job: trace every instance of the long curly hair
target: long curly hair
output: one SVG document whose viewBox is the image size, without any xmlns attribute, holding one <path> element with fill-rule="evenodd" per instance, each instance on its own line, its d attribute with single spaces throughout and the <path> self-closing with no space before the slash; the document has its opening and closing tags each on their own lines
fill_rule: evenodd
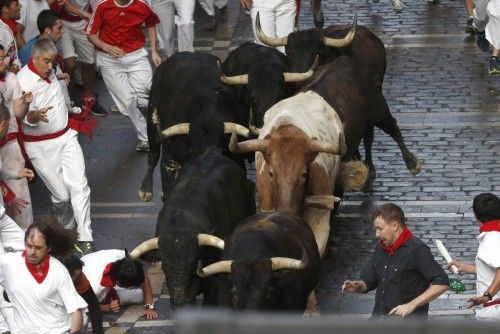
<svg viewBox="0 0 500 334">
<path fill-rule="evenodd" d="M 58 258 L 62 258 L 70 255 L 74 248 L 74 244 L 76 243 L 78 235 L 75 229 L 65 229 L 57 220 L 54 216 L 46 215 L 48 216 L 43 216 L 35 220 L 28 228 L 25 234 L 25 241 L 32 234 L 34 229 L 38 230 L 44 237 L 46 245 L 50 249 L 49 254 L 54 257 Z"/>
</svg>

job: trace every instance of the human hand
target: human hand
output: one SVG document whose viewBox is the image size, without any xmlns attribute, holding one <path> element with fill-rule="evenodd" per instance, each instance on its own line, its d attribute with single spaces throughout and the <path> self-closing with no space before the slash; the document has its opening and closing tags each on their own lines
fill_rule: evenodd
<svg viewBox="0 0 500 334">
<path fill-rule="evenodd" d="M 29 91 L 29 92 L 22 91 L 22 97 L 21 95 L 22 102 L 23 104 L 28 105 L 33 102 L 33 96 L 32 92 Z"/>
<path fill-rule="evenodd" d="M 411 303 L 407 303 L 394 307 L 389 313 L 389 315 L 398 315 L 402 317 L 404 317 L 410 314 L 414 311 L 416 307 Z"/>
<path fill-rule="evenodd" d="M 249 9 L 251 8 L 253 0 L 240 0 L 240 2 L 243 8 L 250 10 Z"/>
<path fill-rule="evenodd" d="M 152 51 L 152 54 L 151 54 L 153 62 L 157 68 L 161 63 L 162 61 L 160 56 L 157 51 Z"/>
<path fill-rule="evenodd" d="M 147 309 L 145 309 L 144 314 L 145 317 L 149 320 L 156 319 L 158 316 L 155 310 Z"/>
<path fill-rule="evenodd" d="M 450 267 L 454 266 L 457 268 L 459 273 L 463 272 L 467 272 L 467 264 L 461 261 L 457 260 L 452 260 L 447 266 L 450 271 L 453 272 L 452 268 Z"/>
<path fill-rule="evenodd" d="M 25 177 L 29 180 L 31 181 L 34 177 L 34 172 L 30 169 L 26 168 L 22 168 L 18 173 L 16 179 L 19 180 Z"/>
<path fill-rule="evenodd" d="M 29 123 L 34 124 L 41 122 L 49 123 L 48 122 L 48 118 L 46 114 L 48 110 L 52 109 L 52 106 L 48 106 L 50 107 L 45 107 L 39 110 L 29 112 L 27 116 L 27 119 Z"/>
<path fill-rule="evenodd" d="M 57 79 L 60 80 L 64 80 L 68 86 L 70 82 L 70 75 L 67 73 L 62 73 L 58 75 L 57 74 Z"/>
<path fill-rule="evenodd" d="M 342 293 L 360 293 L 364 292 L 366 286 L 364 282 L 359 280 L 348 280 L 343 283 L 342 288 Z"/>
<path fill-rule="evenodd" d="M 13 216 L 21 213 L 24 208 L 30 203 L 24 200 L 17 197 L 12 200 L 8 201 L 5 202 L 5 205 L 6 209 L 10 216 Z"/>
<path fill-rule="evenodd" d="M 481 305 L 488 302 L 490 299 L 486 296 L 476 296 L 478 297 L 473 297 L 468 300 L 469 304 L 465 307 L 468 309 L 469 309 L 475 306 Z"/>
<path fill-rule="evenodd" d="M 113 300 L 112 300 L 110 304 L 109 304 L 111 312 L 115 313 L 119 312 L 120 308 L 120 304 L 119 300 L 115 300 L 117 299 Z"/>
<path fill-rule="evenodd" d="M 93 16 L 91 14 L 86 11 L 81 10 L 81 12 L 79 14 L 80 18 L 86 21 L 91 20 L 89 19 Z"/>
<path fill-rule="evenodd" d="M 125 53 L 121 48 L 114 46 L 108 45 L 106 44 L 103 48 L 104 51 L 114 58 L 119 58 L 124 56 L 125 54 Z"/>
</svg>

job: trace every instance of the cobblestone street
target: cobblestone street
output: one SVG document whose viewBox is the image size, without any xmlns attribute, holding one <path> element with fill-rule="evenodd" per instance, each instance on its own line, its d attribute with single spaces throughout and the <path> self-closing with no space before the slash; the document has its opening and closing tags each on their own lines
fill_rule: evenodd
<svg viewBox="0 0 500 334">
<path fill-rule="evenodd" d="M 472 262 L 476 253 L 478 228 L 471 210 L 473 197 L 482 191 L 500 194 L 500 76 L 488 76 L 488 54 L 480 51 L 470 36 L 464 32 L 466 17 L 463 1 L 441 0 L 438 4 L 430 5 L 424 0 L 406 1 L 406 10 L 401 13 L 393 13 L 388 0 L 376 3 L 369 0 L 322 0 L 326 24 L 351 24 L 354 14 L 358 14 L 358 23 L 371 29 L 386 43 L 388 64 L 383 89 L 388 104 L 401 129 L 407 146 L 423 163 L 422 173 L 414 177 L 408 172 L 396 143 L 382 131 L 376 129 L 373 156 L 377 174 L 373 193 L 346 193 L 332 229 L 328 253 L 323 262 L 321 281 L 317 289 L 318 300 L 323 314 L 356 314 L 366 318 L 372 310 L 374 295 L 344 296 L 339 293 L 344 279 L 357 278 L 360 270 L 375 245 L 374 232 L 367 213 L 373 206 L 388 201 L 401 205 L 407 215 L 407 224 L 414 234 L 426 242 L 440 263 L 446 265 L 433 243 L 435 238 L 441 239 L 454 258 Z M 99 119 L 93 141 L 80 137 L 86 160 L 87 174 L 92 192 L 92 222 L 97 249 L 122 248 L 132 249 L 141 242 L 154 236 L 157 214 L 161 207 L 158 167 L 156 171 L 153 202 L 143 203 L 138 200 L 137 192 L 147 165 L 147 155 L 135 153 L 136 138 L 130 122 L 118 113 L 110 113 L 109 117 Z M 150 322 L 141 317 L 143 306 L 133 306 L 116 315 L 105 315 L 107 333 L 170 333 L 173 325 L 167 292 L 163 287 L 163 275 L 158 267 L 150 267 L 150 275 L 160 318 Z M 198 7 L 195 47 L 198 51 L 211 52 L 223 59 L 228 52 L 245 41 L 253 39 L 250 18 L 240 7 L 239 1 L 230 0 L 227 22 L 220 24 L 215 32 L 207 33 L 201 29 L 204 17 Z M 473 318 L 473 311 L 464 309 L 467 298 L 475 293 L 475 278 L 471 275 L 459 275 L 468 288 L 462 295 L 450 290 L 430 305 L 430 316 L 438 318 Z M 48 213 L 49 203 L 48 192 L 39 181 L 32 185 L 35 214 Z M 314 27 L 308 1 L 301 1 L 300 29 Z M 105 97 L 102 104 L 109 109 L 113 103 L 101 80 L 99 95 Z"/>
</svg>

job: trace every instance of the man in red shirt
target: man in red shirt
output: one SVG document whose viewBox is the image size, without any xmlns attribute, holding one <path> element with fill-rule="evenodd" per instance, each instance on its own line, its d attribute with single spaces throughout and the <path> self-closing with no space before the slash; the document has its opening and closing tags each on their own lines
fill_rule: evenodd
<svg viewBox="0 0 500 334">
<path fill-rule="evenodd" d="M 139 141 L 136 147 L 136 151 L 148 151 L 149 147 L 146 126 L 146 121 L 139 108 L 146 108 L 148 101 L 148 92 L 150 88 L 152 79 L 152 71 L 147 52 L 144 48 L 145 38 L 142 28 L 143 23 L 145 25 L 150 43 L 153 63 L 157 66 L 162 62 L 157 49 L 157 41 L 155 25 L 159 23 L 159 19 L 144 0 L 102 0 L 96 7 L 86 29 L 89 40 L 97 47 L 96 65 L 100 68 L 105 83 L 120 112 L 130 118 L 136 131 Z"/>
</svg>

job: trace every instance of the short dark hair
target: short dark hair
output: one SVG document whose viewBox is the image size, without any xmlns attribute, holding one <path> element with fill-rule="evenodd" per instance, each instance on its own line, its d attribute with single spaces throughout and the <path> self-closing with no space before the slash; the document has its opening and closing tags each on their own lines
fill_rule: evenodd
<svg viewBox="0 0 500 334">
<path fill-rule="evenodd" d="M 1 43 L 0 46 L 0 50 L 4 50 L 5 52 L 5 49 L 3 45 Z"/>
<path fill-rule="evenodd" d="M 37 26 L 40 33 L 42 35 L 45 29 L 46 28 L 50 28 L 50 29 L 55 25 L 56 21 L 60 19 L 60 16 L 54 11 L 50 9 L 45 9 L 47 10 L 42 10 L 39 14 L 37 18 Z"/>
<path fill-rule="evenodd" d="M 495 195 L 491 193 L 481 193 L 474 198 L 473 203 L 473 211 L 477 219 L 481 222 L 486 222 L 494 220 L 500 220 L 500 198 Z"/>
<path fill-rule="evenodd" d="M 132 288 L 141 286 L 145 279 L 144 270 L 141 263 L 137 259 L 124 258 L 113 263 L 111 267 L 110 274 L 113 279 L 120 284 L 120 287 L 127 288 Z"/>
<path fill-rule="evenodd" d="M 403 210 L 397 205 L 393 203 L 387 203 L 380 206 L 373 212 L 371 217 L 373 221 L 380 217 L 388 223 L 394 221 L 398 222 L 401 226 L 406 226 L 405 220 L 405 216 Z"/>
<path fill-rule="evenodd" d="M 0 0 L 0 10 L 4 8 L 5 7 L 10 7 L 11 3 L 15 1 L 19 1 L 17 0 Z"/>
<path fill-rule="evenodd" d="M 25 242 L 33 229 L 37 229 L 44 237 L 46 246 L 50 248 L 49 254 L 57 258 L 67 257 L 73 251 L 77 238 L 77 233 L 75 229 L 65 229 L 57 220 L 54 216 L 46 215 L 48 216 L 43 216 L 35 220 L 27 229 L 25 235 Z"/>
</svg>

